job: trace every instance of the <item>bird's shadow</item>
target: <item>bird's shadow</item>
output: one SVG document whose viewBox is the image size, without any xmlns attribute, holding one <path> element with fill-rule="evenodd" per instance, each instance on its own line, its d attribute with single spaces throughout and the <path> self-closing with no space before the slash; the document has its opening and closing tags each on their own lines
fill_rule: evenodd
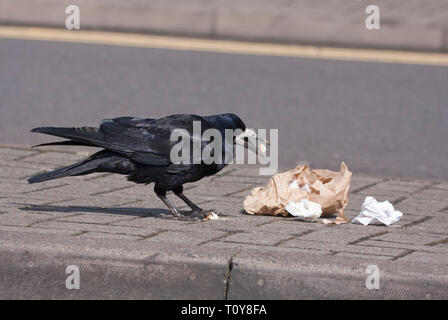
<svg viewBox="0 0 448 320">
<path fill-rule="evenodd" d="M 116 215 L 127 215 L 139 217 L 147 217 L 168 218 L 172 217 L 171 213 L 168 209 L 154 208 L 146 208 L 124 207 L 112 207 L 108 208 L 92 206 L 66 206 L 44 205 L 26 205 L 19 208 L 24 211 L 56 212 L 71 213 L 100 213 Z"/>
</svg>

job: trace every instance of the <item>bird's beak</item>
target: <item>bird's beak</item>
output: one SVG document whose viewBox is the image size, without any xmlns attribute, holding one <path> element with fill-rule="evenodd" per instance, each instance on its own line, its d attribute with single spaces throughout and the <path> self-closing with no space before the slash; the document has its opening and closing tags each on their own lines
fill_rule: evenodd
<svg viewBox="0 0 448 320">
<path fill-rule="evenodd" d="M 263 154 L 263 156 L 266 152 L 266 146 L 269 145 L 269 141 L 266 140 L 262 138 L 256 134 L 255 130 L 251 129 L 246 129 L 245 131 L 236 137 L 235 142 L 245 147 L 256 154 Z"/>
</svg>

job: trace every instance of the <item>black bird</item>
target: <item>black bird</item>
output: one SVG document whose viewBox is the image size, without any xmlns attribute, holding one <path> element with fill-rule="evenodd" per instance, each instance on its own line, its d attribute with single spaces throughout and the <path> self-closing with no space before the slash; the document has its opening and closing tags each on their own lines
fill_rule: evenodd
<svg viewBox="0 0 448 320">
<path fill-rule="evenodd" d="M 154 182 L 154 191 L 176 217 L 182 219 L 195 219 L 207 215 L 209 211 L 201 209 L 186 197 L 183 193 L 183 184 L 200 180 L 204 177 L 213 175 L 223 169 L 229 162 L 224 160 L 226 148 L 234 148 L 236 143 L 240 143 L 245 141 L 245 146 L 256 152 L 256 146 L 251 139 L 244 141 L 245 137 L 257 137 L 253 130 L 247 129 L 243 121 L 235 114 L 229 113 L 211 116 L 203 116 L 184 114 L 178 114 L 156 119 L 147 119 L 131 117 L 124 117 L 102 120 L 99 128 L 93 127 L 64 128 L 60 127 L 39 127 L 30 131 L 47 134 L 64 138 L 69 140 L 42 144 L 37 146 L 56 145 L 78 145 L 104 148 L 83 161 L 49 172 L 39 174 L 27 179 L 30 184 L 68 176 L 76 176 L 99 172 L 108 172 L 126 175 L 128 180 L 136 183 L 147 184 Z M 171 161 L 170 153 L 173 146 L 178 144 L 178 140 L 172 141 L 170 137 L 174 129 L 185 129 L 190 138 L 189 142 L 193 142 L 193 124 L 196 120 L 201 126 L 201 134 L 208 129 L 217 129 L 222 137 L 222 163 L 204 163 L 204 158 L 197 162 L 193 162 L 192 151 L 189 158 L 191 163 L 175 163 Z M 185 202 L 192 210 L 185 216 L 166 198 L 167 191 L 171 191 Z M 225 143 L 225 129 L 241 130 L 242 133 L 232 140 L 230 145 Z M 201 141 L 201 151 L 208 142 Z"/>
</svg>

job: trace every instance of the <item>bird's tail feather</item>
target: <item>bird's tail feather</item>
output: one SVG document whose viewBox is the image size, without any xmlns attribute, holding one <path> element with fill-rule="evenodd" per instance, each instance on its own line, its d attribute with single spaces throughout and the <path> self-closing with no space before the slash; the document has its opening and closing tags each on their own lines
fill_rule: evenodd
<svg viewBox="0 0 448 320">
<path fill-rule="evenodd" d="M 31 132 L 36 132 L 64 138 L 69 139 L 79 144 L 102 147 L 105 145 L 103 136 L 102 135 L 98 128 L 92 127 L 67 128 L 61 127 L 39 127 L 31 130 Z M 71 144 L 67 142 L 62 143 L 56 143 L 59 144 Z"/>
<path fill-rule="evenodd" d="M 45 146 L 62 145 L 79 146 L 83 146 L 96 147 L 93 145 L 84 143 L 71 140 L 65 140 L 67 141 L 62 141 L 46 143 L 35 145 L 34 144 L 33 148 Z"/>
<path fill-rule="evenodd" d="M 104 150 L 94 154 L 87 159 L 77 163 L 55 170 L 35 175 L 28 179 L 28 183 L 36 183 L 59 178 L 69 176 L 73 176 L 84 175 L 96 172 L 112 172 L 122 174 L 130 174 L 134 169 L 134 163 L 130 160 L 120 155 L 109 151 Z"/>
<path fill-rule="evenodd" d="M 28 179 L 28 183 L 36 183 L 63 177 L 80 175 L 89 173 L 97 167 L 96 160 L 92 161 L 75 163 L 69 166 L 58 169 L 52 171 L 39 174 L 35 175 Z"/>
</svg>

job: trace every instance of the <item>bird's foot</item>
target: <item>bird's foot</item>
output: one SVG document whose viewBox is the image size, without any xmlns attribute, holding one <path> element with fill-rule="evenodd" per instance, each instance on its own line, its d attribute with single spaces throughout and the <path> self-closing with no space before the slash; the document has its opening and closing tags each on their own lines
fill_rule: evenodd
<svg viewBox="0 0 448 320">
<path fill-rule="evenodd" d="M 184 214 L 184 216 L 194 220 L 214 220 L 219 218 L 219 216 L 220 212 L 218 210 L 214 209 L 206 210 L 201 209 L 197 208 L 199 209 L 193 209 Z"/>
</svg>

